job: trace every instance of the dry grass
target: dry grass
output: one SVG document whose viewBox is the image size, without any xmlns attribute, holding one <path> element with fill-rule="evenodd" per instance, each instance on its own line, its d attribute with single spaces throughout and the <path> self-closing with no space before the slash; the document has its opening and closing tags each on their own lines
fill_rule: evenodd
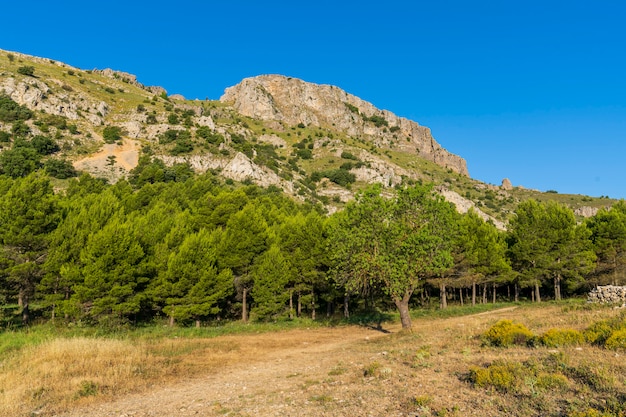
<svg viewBox="0 0 626 417">
<path fill-rule="evenodd" d="M 58 339 L 12 353 L 0 366 L 0 416 L 52 415 L 74 409 L 68 416 L 104 416 L 119 408 L 142 415 L 175 415 L 183 403 L 194 400 L 200 415 L 320 415 L 334 416 L 351 415 L 405 415 L 416 412 L 421 416 L 447 415 L 452 416 L 574 416 L 574 412 L 603 407 L 626 398 L 626 367 L 621 353 L 589 345 L 555 348 L 517 346 L 502 348 L 485 346 L 479 336 L 501 319 L 524 323 L 536 336 L 554 328 L 583 330 L 594 322 L 620 315 L 620 310 L 544 304 L 540 306 L 524 306 L 459 317 L 415 319 L 413 333 L 401 333 L 397 324 L 384 326 L 392 333 L 385 334 L 361 327 L 349 327 L 283 330 L 271 333 L 226 335 L 213 338 L 168 338 L 121 340 L 80 338 Z M 470 369 L 485 369 L 494 364 L 529 364 L 537 370 L 511 383 L 512 390 L 490 388 L 489 382 L 476 387 L 469 381 Z M 556 372 L 545 364 L 556 359 L 561 368 Z"/>
<path fill-rule="evenodd" d="M 203 339 L 176 339 L 145 341 L 138 341 L 84 338 L 59 339 L 26 348 L 3 361 L 1 365 L 0 384 L 0 415 L 27 415 L 35 410 L 48 413 L 107 399 L 146 389 L 152 386 L 177 380 L 183 377 L 205 372 L 218 365 L 226 365 L 239 356 L 236 344 Z"/>
</svg>

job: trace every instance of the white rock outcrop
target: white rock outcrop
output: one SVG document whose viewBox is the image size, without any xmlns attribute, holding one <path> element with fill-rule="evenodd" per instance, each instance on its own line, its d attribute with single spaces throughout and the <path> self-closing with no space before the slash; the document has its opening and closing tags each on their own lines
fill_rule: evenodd
<svg viewBox="0 0 626 417">
<path fill-rule="evenodd" d="M 334 86 L 313 84 L 294 78 L 277 75 L 265 75 L 245 79 L 237 85 L 226 89 L 220 101 L 230 103 L 241 115 L 268 121 L 276 121 L 292 126 L 300 124 L 338 129 L 353 137 L 365 137 L 377 145 L 393 146 L 399 150 L 414 153 L 443 167 L 464 175 L 468 176 L 467 166 L 464 159 L 447 151 L 433 138 L 429 129 L 413 121 L 399 117 L 388 111 L 378 109 L 371 104 Z M 372 118 L 387 123 L 376 126 Z"/>
</svg>

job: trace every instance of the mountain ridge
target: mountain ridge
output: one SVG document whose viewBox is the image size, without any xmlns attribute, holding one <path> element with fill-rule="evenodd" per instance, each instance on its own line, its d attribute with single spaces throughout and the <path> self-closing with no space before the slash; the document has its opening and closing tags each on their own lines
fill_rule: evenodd
<svg viewBox="0 0 626 417">
<path fill-rule="evenodd" d="M 430 129 L 375 106 L 334 86 L 315 84 L 282 75 L 263 75 L 247 78 L 226 90 L 220 100 L 187 100 L 179 95 L 168 95 L 162 87 L 143 86 L 133 74 L 107 69 L 82 70 L 57 61 L 0 50 L 0 93 L 33 111 L 33 118 L 23 121 L 31 137 L 45 135 L 59 147 L 57 153 L 42 156 L 42 162 L 55 158 L 68 160 L 75 168 L 112 181 L 139 175 L 136 171 L 158 160 L 171 167 L 183 165 L 199 173 L 209 171 L 227 180 L 276 187 L 300 200 L 323 204 L 330 213 L 339 209 L 361 189 L 374 182 L 389 188 L 419 182 L 433 182 L 444 197 L 461 211 L 473 208 L 502 227 L 519 201 L 529 198 L 562 200 L 585 216 L 610 202 L 581 196 L 569 197 L 523 189 L 505 182 L 500 186 L 486 184 L 470 178 L 464 158 L 449 152 L 432 137 Z M 0 130 L 10 136 L 14 136 L 15 122 L 0 122 Z M 0 153 L 11 150 L 16 138 L 10 137 L 7 143 L 0 143 Z M 22 74 L 24 67 L 31 67 L 33 74 Z"/>
</svg>

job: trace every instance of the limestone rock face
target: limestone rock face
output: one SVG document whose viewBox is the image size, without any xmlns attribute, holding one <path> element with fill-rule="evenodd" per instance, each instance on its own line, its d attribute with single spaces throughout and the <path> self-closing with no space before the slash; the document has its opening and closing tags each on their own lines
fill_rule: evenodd
<svg viewBox="0 0 626 417">
<path fill-rule="evenodd" d="M 512 190 L 513 188 L 511 181 L 507 178 L 504 178 L 502 181 L 501 188 L 504 190 Z"/>
<path fill-rule="evenodd" d="M 467 212 L 471 209 L 486 221 L 490 221 L 500 230 L 506 230 L 506 224 L 494 218 L 485 213 L 475 206 L 474 202 L 463 197 L 454 191 L 450 190 L 442 186 L 440 186 L 435 188 L 437 192 L 443 196 L 445 200 L 455 205 L 457 212 L 462 214 Z"/>
<path fill-rule="evenodd" d="M 433 138 L 429 129 L 407 119 L 399 117 L 388 111 L 376 109 L 373 105 L 334 86 L 309 83 L 298 79 L 277 75 L 265 75 L 244 79 L 241 83 L 226 90 L 220 101 L 229 103 L 242 115 L 267 121 L 277 121 L 291 126 L 299 124 L 338 128 L 349 136 L 366 138 L 378 145 L 388 145 L 393 144 L 396 149 L 417 154 L 421 157 L 434 162 L 447 169 L 468 176 L 467 166 L 464 159 L 447 151 Z M 387 126 L 377 124 L 371 118 L 384 120 Z"/>
<path fill-rule="evenodd" d="M 599 209 L 595 207 L 584 206 L 577 208 L 574 212 L 575 216 L 580 216 L 585 218 L 589 218 L 594 216 L 598 213 Z"/>
<path fill-rule="evenodd" d="M 107 113 L 108 108 L 105 102 L 95 102 L 88 97 L 80 94 L 73 95 L 72 93 L 48 94 L 49 86 L 44 82 L 35 78 L 19 81 L 9 76 L 0 86 L 0 92 L 4 92 L 13 100 L 19 104 L 24 105 L 32 110 L 41 110 L 47 113 L 65 117 L 71 120 L 78 120 L 79 107 L 77 103 L 83 102 L 83 114 L 91 121 L 95 124 L 100 124 Z M 84 113 L 85 106 L 87 109 L 87 114 Z"/>
</svg>

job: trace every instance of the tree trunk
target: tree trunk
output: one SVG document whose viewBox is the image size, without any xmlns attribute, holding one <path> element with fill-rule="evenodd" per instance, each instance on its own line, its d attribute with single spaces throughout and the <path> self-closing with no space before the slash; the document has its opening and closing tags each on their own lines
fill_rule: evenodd
<svg viewBox="0 0 626 417">
<path fill-rule="evenodd" d="M 412 323 L 410 315 L 409 306 L 408 306 L 411 294 L 407 292 L 402 299 L 394 299 L 394 303 L 395 303 L 400 315 L 402 327 L 403 330 L 411 331 Z"/>
<path fill-rule="evenodd" d="M 196 328 L 200 328 L 201 326 L 201 321 L 197 319 L 195 322 L 195 326 Z"/>
<path fill-rule="evenodd" d="M 554 278 L 555 299 L 556 301 L 560 301 L 561 299 L 561 287 L 560 285 L 561 277 L 559 273 L 557 273 Z"/>
<path fill-rule="evenodd" d="M 441 283 L 440 286 L 440 308 L 443 309 L 447 308 L 447 304 L 446 287 L 445 283 Z"/>
<path fill-rule="evenodd" d="M 539 283 L 537 282 L 535 282 L 535 299 L 537 303 L 541 302 L 540 290 Z"/>
<path fill-rule="evenodd" d="M 344 309 L 343 310 L 344 318 L 349 318 L 350 314 L 349 313 L 349 296 L 350 295 L 346 294 L 344 296 L 344 301 L 343 305 Z"/>
<path fill-rule="evenodd" d="M 293 319 L 293 291 L 291 290 L 289 294 L 290 294 L 289 299 L 289 318 L 292 319 Z"/>
<path fill-rule="evenodd" d="M 169 327 L 173 327 L 175 322 L 174 318 L 175 317 L 171 316 L 169 318 Z"/>
<path fill-rule="evenodd" d="M 482 304 L 486 304 L 487 302 L 487 285 L 485 282 L 482 287 Z"/>
<path fill-rule="evenodd" d="M 242 293 L 242 321 L 246 324 L 248 320 L 248 316 L 247 295 L 247 291 L 248 291 L 247 287 L 244 287 Z"/>
<path fill-rule="evenodd" d="M 312 294 L 311 308 L 312 310 L 311 315 L 311 319 L 314 320 L 316 319 L 316 309 L 315 300 L 315 296 L 316 295 Z"/>
<path fill-rule="evenodd" d="M 473 281 L 472 284 L 472 306 L 475 306 L 476 304 L 476 282 Z"/>
<path fill-rule="evenodd" d="M 514 285 L 514 301 L 517 302 L 519 301 L 519 287 L 516 282 Z"/>
<path fill-rule="evenodd" d="M 492 300 L 494 305 L 496 302 L 496 287 L 497 289 L 495 282 L 493 285 L 493 298 Z"/>
<path fill-rule="evenodd" d="M 464 305 L 463 296 L 463 288 L 459 288 L 460 301 L 460 305 L 462 306 Z"/>
<path fill-rule="evenodd" d="M 300 291 L 298 291 L 298 295 L 297 310 L 297 317 L 301 317 L 302 309 L 301 296 Z"/>
<path fill-rule="evenodd" d="M 29 323 L 30 316 L 29 307 L 29 298 L 28 294 L 25 293 L 27 292 L 20 291 L 19 296 L 19 304 L 21 305 L 22 309 L 22 324 L 24 325 L 28 325 Z"/>
</svg>

